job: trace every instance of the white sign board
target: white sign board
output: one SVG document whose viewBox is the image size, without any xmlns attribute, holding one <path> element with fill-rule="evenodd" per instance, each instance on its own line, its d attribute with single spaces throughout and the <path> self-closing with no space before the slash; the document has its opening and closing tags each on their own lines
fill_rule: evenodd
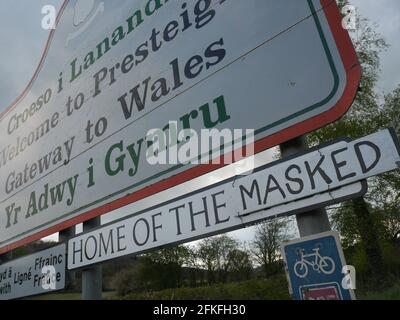
<svg viewBox="0 0 400 320">
<path fill-rule="evenodd" d="M 360 77 L 360 67 L 346 30 L 341 27 L 341 17 L 334 0 L 245 0 L 205 0 L 187 1 L 145 0 L 93 1 L 84 6 L 84 0 L 64 1 L 56 29 L 51 34 L 39 67 L 28 87 L 13 105 L 0 117 L 0 253 L 136 201 L 216 169 L 216 165 L 207 165 L 172 163 L 155 165 L 149 162 L 146 154 L 153 141 L 147 137 L 149 130 L 159 128 L 166 131 L 170 122 L 176 122 L 179 130 L 189 128 L 198 132 L 202 129 L 255 129 L 255 151 L 259 152 L 334 121 L 346 112 L 355 97 Z M 233 142 L 220 142 L 213 150 L 230 150 Z M 175 139 L 170 146 L 183 147 L 184 141 Z"/>
<path fill-rule="evenodd" d="M 251 175 L 225 181 L 216 185 L 170 201 L 141 212 L 134 213 L 129 217 L 71 239 L 68 246 L 68 268 L 72 269 L 129 254 L 138 253 L 172 243 L 181 243 L 244 227 L 267 218 L 285 214 L 289 214 L 322 202 L 322 198 L 333 200 L 343 197 L 356 190 L 357 186 L 351 184 L 388 171 L 398 169 L 400 162 L 400 156 L 397 138 L 391 130 L 385 130 L 354 141 L 345 140 L 287 159 L 272 163 Z M 343 186 L 348 186 L 347 193 Z M 361 186 L 359 196 L 363 192 Z"/>
<path fill-rule="evenodd" d="M 365 182 L 351 184 L 331 191 L 318 194 L 296 201 L 280 205 L 264 210 L 260 207 L 260 211 L 237 216 L 237 210 L 234 206 L 237 202 L 232 202 L 232 197 L 226 198 L 226 194 L 235 192 L 232 186 L 233 182 L 231 178 L 222 185 L 201 190 L 182 198 L 174 199 L 165 204 L 131 215 L 117 222 L 108 224 L 96 230 L 79 236 L 69 241 L 69 256 L 68 269 L 74 269 L 132 254 L 136 254 L 168 244 L 189 242 L 201 238 L 245 227 L 265 219 L 296 214 L 348 200 L 365 194 L 367 187 Z M 172 217 L 173 213 L 187 216 L 188 212 L 176 211 L 179 206 L 185 206 L 191 204 L 201 207 L 203 200 L 210 204 L 219 201 L 220 208 L 210 210 L 207 214 L 203 213 L 203 223 L 200 217 L 193 221 L 192 230 L 177 232 L 178 225 L 189 222 L 187 217 Z M 140 228 L 145 232 L 132 238 L 132 231 L 138 232 Z M 156 238 L 150 239 L 150 232 Z M 224 218 L 218 222 L 219 216 Z"/>
<path fill-rule="evenodd" d="M 65 281 L 66 259 L 65 255 L 66 251 L 66 245 L 62 244 L 25 257 L 0 265 L 0 300 L 7 300 L 19 298 L 48 293 L 55 291 L 64 289 L 65 285 Z"/>
</svg>

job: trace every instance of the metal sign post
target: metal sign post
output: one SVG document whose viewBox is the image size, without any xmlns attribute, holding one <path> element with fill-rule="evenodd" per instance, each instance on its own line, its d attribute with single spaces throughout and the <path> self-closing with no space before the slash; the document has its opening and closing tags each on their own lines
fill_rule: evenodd
<svg viewBox="0 0 400 320">
<path fill-rule="evenodd" d="M 330 231 L 331 229 L 328 217 L 325 208 L 316 209 L 296 215 L 297 224 L 300 235 L 302 237 L 324 232 L 325 231 Z M 306 151 L 308 148 L 306 141 L 305 136 L 302 136 L 295 139 L 289 141 L 280 145 L 281 155 L 282 159 L 298 153 Z"/>
<path fill-rule="evenodd" d="M 82 300 L 101 300 L 102 296 L 102 265 L 98 264 L 82 271 Z M 88 221 L 83 223 L 83 231 L 86 232 L 97 227 L 101 225 L 100 218 L 101 217 L 97 217 Z"/>
<path fill-rule="evenodd" d="M 67 243 L 69 239 L 70 239 L 75 236 L 76 232 L 75 231 L 75 226 L 71 227 L 63 230 L 59 232 L 59 241 L 60 243 L 64 242 Z M 65 287 L 67 289 L 69 289 L 75 285 L 76 277 L 76 275 L 74 271 L 68 271 L 66 272 Z"/>
</svg>

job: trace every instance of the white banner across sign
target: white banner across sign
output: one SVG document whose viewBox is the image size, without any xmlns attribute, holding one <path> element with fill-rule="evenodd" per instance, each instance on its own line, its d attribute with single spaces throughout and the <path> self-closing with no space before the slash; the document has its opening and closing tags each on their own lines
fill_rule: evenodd
<svg viewBox="0 0 400 320">
<path fill-rule="evenodd" d="M 268 218 L 273 218 L 285 215 L 299 214 L 303 212 L 337 203 L 364 195 L 367 189 L 366 182 L 352 184 L 327 192 L 315 195 L 293 202 L 276 206 L 264 211 L 241 216 L 235 214 L 237 208 L 232 207 L 237 202 L 229 202 L 233 199 L 225 200 L 225 195 L 234 181 L 224 182 L 225 186 L 207 188 L 204 192 L 196 192 L 193 196 L 189 196 L 182 202 L 175 198 L 170 205 L 166 205 L 144 211 L 133 217 L 122 219 L 118 222 L 109 224 L 92 232 L 81 235 L 69 241 L 69 258 L 68 268 L 73 269 L 113 259 L 131 254 L 136 254 L 151 249 L 155 249 L 162 245 L 187 242 L 209 236 L 242 228 Z M 174 222 L 166 225 L 166 219 L 172 220 L 177 218 L 167 217 L 170 212 L 176 210 L 178 201 L 182 205 L 190 203 L 198 205 L 204 198 L 208 202 L 214 198 L 220 201 L 226 201 L 226 207 L 217 209 L 219 214 L 229 220 L 218 225 L 216 220 L 208 220 L 209 226 L 206 221 L 202 226 L 198 226 L 197 232 L 189 232 L 184 236 L 176 237 L 177 225 L 173 227 Z M 132 231 L 138 228 L 146 228 L 145 232 L 149 231 L 150 223 L 154 217 L 158 217 L 156 213 L 161 213 L 166 217 L 158 222 L 164 225 L 161 237 L 146 245 L 141 245 L 136 240 L 132 240 Z M 216 219 L 215 212 L 210 211 L 211 217 L 207 216 L 208 219 Z M 187 223 L 186 219 L 181 223 Z"/>
<path fill-rule="evenodd" d="M 228 180 L 170 201 L 144 211 L 135 213 L 121 220 L 71 239 L 68 245 L 68 268 L 72 269 L 126 255 L 142 252 L 172 243 L 182 243 L 212 235 L 244 227 L 262 220 L 280 215 L 297 213 L 316 205 L 323 206 L 325 202 L 343 201 L 344 197 L 362 195 L 366 189 L 358 182 L 381 173 L 393 170 L 399 167 L 400 156 L 397 139 L 391 130 L 385 130 L 355 141 L 344 140 L 308 152 L 302 155 L 296 155 L 291 158 L 275 162 L 250 175 Z"/>
<path fill-rule="evenodd" d="M 48 293 L 64 289 L 65 285 L 66 257 L 66 244 L 61 244 L 34 254 L 29 255 L 9 262 L 4 264 L 0 265 L 0 300 L 7 300 L 19 298 Z"/>
</svg>

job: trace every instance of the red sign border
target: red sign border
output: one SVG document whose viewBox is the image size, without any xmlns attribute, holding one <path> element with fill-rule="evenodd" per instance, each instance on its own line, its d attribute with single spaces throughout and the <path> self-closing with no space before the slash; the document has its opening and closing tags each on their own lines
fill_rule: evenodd
<svg viewBox="0 0 400 320">
<path fill-rule="evenodd" d="M 284 142 L 318 129 L 337 120 L 345 114 L 352 104 L 356 96 L 361 78 L 361 68 L 351 40 L 347 31 L 342 26 L 342 18 L 335 0 L 320 0 L 341 57 L 346 73 L 347 82 L 342 96 L 336 104 L 329 110 L 325 112 L 255 142 L 254 152 L 259 153 Z M 221 165 L 200 165 L 153 184 L 126 196 L 62 222 L 39 232 L 19 240 L 13 243 L 0 248 L 0 254 L 2 254 L 70 227 L 120 208 L 132 203 L 170 188 L 225 166 Z M 0 114 L 0 119 L 10 112 L 16 105 L 27 93 L 29 89 L 41 70 L 54 34 L 54 30 L 52 30 L 47 41 L 42 57 L 33 77 L 24 91 L 4 112 Z M 65 0 L 56 21 L 58 22 L 69 0 Z"/>
</svg>

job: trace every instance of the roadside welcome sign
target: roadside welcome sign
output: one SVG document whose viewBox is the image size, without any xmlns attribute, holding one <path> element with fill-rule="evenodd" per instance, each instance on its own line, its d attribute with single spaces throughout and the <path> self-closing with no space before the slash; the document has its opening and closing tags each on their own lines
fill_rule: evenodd
<svg viewBox="0 0 400 320">
<path fill-rule="evenodd" d="M 234 177 L 207 187 L 138 212 L 133 211 L 121 219 L 70 239 L 68 243 L 68 268 L 73 269 L 131 254 L 136 254 L 168 245 L 187 242 L 251 225 L 266 219 L 284 215 L 295 214 L 331 203 L 341 202 L 352 197 L 360 197 L 366 192 L 365 179 L 398 168 L 400 160 L 398 141 L 392 129 L 382 131 L 353 141 L 345 139 L 260 167 L 252 174 L 240 177 Z M 129 205 L 125 209 L 129 213 Z"/>
<path fill-rule="evenodd" d="M 83 0 L 71 0 L 64 3 L 58 16 L 56 29 L 51 33 L 38 68 L 27 88 L 0 117 L 0 254 L 4 252 L 131 203 L 211 171 L 222 165 L 201 165 L 195 162 L 155 164 L 148 161 L 149 151 L 154 142 L 147 133 L 156 127 L 170 132 L 169 123 L 174 122 L 179 130 L 224 129 L 254 129 L 254 151 L 259 152 L 335 121 L 346 112 L 355 97 L 360 77 L 360 67 L 346 30 L 341 27 L 341 17 L 334 0 L 245 1 L 215 0 L 178 1 L 148 0 L 92 1 L 90 10 L 78 12 Z M 221 142 L 213 148 L 226 152 L 236 148 L 232 142 Z M 170 149 L 184 147 L 186 139 L 177 139 L 168 145 Z"/>
<path fill-rule="evenodd" d="M 352 289 L 343 286 L 343 280 L 345 276 L 342 272 L 343 268 L 346 264 L 338 235 L 336 232 L 328 232 L 292 241 L 282 244 L 281 250 L 286 266 L 286 271 L 290 286 L 290 291 L 294 300 L 352 300 L 356 298 Z"/>
</svg>

